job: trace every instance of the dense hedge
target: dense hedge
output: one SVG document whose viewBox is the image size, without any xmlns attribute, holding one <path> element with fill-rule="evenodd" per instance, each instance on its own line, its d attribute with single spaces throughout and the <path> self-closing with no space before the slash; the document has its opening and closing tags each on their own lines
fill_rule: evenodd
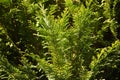
<svg viewBox="0 0 120 80">
<path fill-rule="evenodd" d="M 0 80 L 58 80 L 103 80 L 101 79 L 110 80 L 119 80 L 120 78 L 120 49 L 120 18 L 119 20 L 120 14 L 120 0 L 0 0 L 0 58 Z"/>
</svg>

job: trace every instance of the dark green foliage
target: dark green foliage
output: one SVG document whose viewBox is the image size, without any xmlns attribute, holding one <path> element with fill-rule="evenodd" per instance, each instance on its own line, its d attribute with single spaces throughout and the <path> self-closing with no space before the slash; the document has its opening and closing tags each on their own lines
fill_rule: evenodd
<svg viewBox="0 0 120 80">
<path fill-rule="evenodd" d="M 118 0 L 60 0 L 0 0 L 0 58 L 0 80 L 58 80 L 94 80 L 94 79 L 98 80 L 102 79 L 109 80 L 119 80 L 120 68 L 119 70 L 120 64 L 120 35 L 120 22 L 119 18 L 120 14 L 120 1 Z"/>
</svg>

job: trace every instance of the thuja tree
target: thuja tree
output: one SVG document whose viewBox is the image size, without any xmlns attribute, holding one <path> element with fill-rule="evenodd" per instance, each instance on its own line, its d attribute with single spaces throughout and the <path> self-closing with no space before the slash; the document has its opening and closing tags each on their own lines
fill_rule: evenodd
<svg viewBox="0 0 120 80">
<path fill-rule="evenodd" d="M 119 55 L 120 55 L 119 51 L 120 47 L 119 34 L 119 0 L 110 1 L 104 0 L 101 1 L 97 0 L 79 0 L 81 1 L 75 0 L 35 0 L 37 1 L 31 0 L 4 0 L 0 2 L 0 8 L 1 6 L 0 13 L 0 43 L 0 58 L 1 56 L 0 63 L 0 79 L 12 79 L 19 80 L 23 79 L 38 80 L 80 80 L 109 79 L 113 80 L 114 79 L 119 80 L 119 76 L 113 76 L 111 70 L 117 70 L 119 75 Z M 105 77 L 104 74 L 108 74 Z"/>
</svg>

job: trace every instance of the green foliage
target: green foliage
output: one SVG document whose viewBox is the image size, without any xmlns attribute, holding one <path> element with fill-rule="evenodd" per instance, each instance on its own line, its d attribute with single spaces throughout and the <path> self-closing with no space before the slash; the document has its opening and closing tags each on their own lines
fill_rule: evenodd
<svg viewBox="0 0 120 80">
<path fill-rule="evenodd" d="M 114 79 L 119 80 L 119 76 L 113 76 L 114 72 L 109 72 L 112 70 L 118 70 L 117 74 L 120 74 L 119 63 L 119 58 L 120 54 L 119 52 L 120 48 L 119 33 L 119 25 L 120 25 L 118 17 L 119 13 L 118 9 L 119 5 L 119 0 L 79 0 L 81 1 L 75 0 L 18 0 L 2 0 L 0 3 L 0 33 L 0 79 L 4 80 L 8 79 L 15 80 L 55 80 L 82 80 L 107 79 L 112 80 Z M 108 74 L 105 76 L 102 74 Z M 108 73 L 106 70 L 107 67 Z"/>
</svg>

